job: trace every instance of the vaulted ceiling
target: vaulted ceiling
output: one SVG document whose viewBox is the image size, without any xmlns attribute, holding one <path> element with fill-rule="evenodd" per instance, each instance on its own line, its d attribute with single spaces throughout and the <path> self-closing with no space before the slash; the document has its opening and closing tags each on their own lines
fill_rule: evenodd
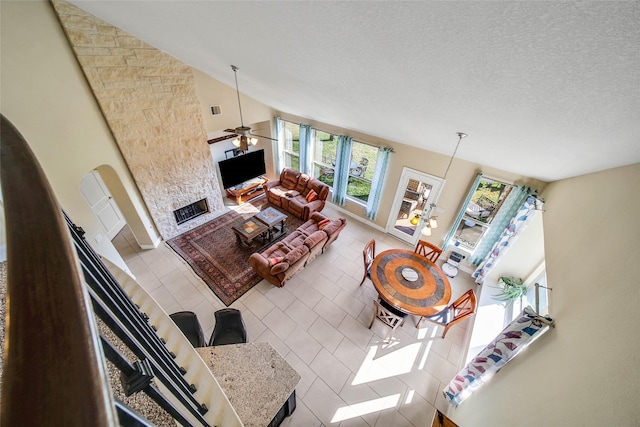
<svg viewBox="0 0 640 427">
<path fill-rule="evenodd" d="M 546 181 L 550 181 L 640 162 L 640 2 L 550 2 L 380 1 L 133 1 L 71 0 L 73 4 L 185 62 L 231 87 L 235 86 L 231 63 L 239 67 L 238 80 L 242 92 L 280 111 L 449 155 L 453 152 L 459 131 L 468 133 L 456 157 Z"/>
</svg>

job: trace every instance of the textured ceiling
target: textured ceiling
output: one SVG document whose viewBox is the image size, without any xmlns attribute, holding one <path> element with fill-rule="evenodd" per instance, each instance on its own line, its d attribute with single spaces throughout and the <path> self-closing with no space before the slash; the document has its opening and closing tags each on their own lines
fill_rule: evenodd
<svg viewBox="0 0 640 427">
<path fill-rule="evenodd" d="M 70 1 L 74 4 L 232 87 L 235 81 L 229 64 L 237 65 L 240 91 L 280 111 L 449 155 L 455 147 L 458 130 L 470 134 L 461 145 L 456 157 L 547 181 L 640 162 L 640 2 L 517 2 L 293 1 Z"/>
</svg>

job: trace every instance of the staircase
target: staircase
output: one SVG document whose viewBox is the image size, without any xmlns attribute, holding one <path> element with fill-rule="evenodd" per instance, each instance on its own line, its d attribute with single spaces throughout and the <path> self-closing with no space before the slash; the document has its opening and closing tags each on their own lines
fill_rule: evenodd
<svg viewBox="0 0 640 427">
<path fill-rule="evenodd" d="M 83 238 L 84 232 L 62 211 L 38 163 L 26 142 L 9 121 L 1 117 L 0 164 L 7 233 L 7 301 L 0 423 L 4 425 L 51 425 L 88 426 L 139 425 L 238 426 L 242 423 L 213 376 L 169 317 L 131 277 L 99 257 Z"/>
</svg>

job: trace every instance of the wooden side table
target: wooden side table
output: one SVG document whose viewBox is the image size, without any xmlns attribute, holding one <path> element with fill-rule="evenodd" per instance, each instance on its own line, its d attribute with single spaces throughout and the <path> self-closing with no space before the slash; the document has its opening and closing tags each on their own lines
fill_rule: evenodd
<svg viewBox="0 0 640 427">
<path fill-rule="evenodd" d="M 261 237 L 265 236 L 268 232 L 268 228 L 266 225 L 252 217 L 232 227 L 232 229 L 236 235 L 239 244 L 242 244 L 246 246 L 251 246 L 253 240 L 257 237 Z"/>
<path fill-rule="evenodd" d="M 235 203 L 239 205 L 260 195 L 263 194 L 262 186 L 268 182 L 268 178 L 264 177 L 258 177 L 244 183 L 226 190 L 227 197 L 235 201 Z"/>
<path fill-rule="evenodd" d="M 255 219 L 265 224 L 268 228 L 268 239 L 270 243 L 275 236 L 276 232 L 281 233 L 285 231 L 286 222 L 287 216 L 276 209 L 272 207 L 268 207 L 254 216 Z M 279 232 L 276 227 L 276 226 L 279 222 L 280 226 Z"/>
</svg>

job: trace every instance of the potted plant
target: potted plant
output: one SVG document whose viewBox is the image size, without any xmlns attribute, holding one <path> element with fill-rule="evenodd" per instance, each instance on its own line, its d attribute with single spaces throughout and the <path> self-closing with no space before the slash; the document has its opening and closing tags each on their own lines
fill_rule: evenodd
<svg viewBox="0 0 640 427">
<path fill-rule="evenodd" d="M 498 286 L 501 292 L 494 296 L 497 300 L 511 302 L 517 299 L 521 299 L 527 292 L 527 287 L 523 283 L 521 279 L 516 279 L 512 277 L 503 276 L 499 278 Z"/>
</svg>

